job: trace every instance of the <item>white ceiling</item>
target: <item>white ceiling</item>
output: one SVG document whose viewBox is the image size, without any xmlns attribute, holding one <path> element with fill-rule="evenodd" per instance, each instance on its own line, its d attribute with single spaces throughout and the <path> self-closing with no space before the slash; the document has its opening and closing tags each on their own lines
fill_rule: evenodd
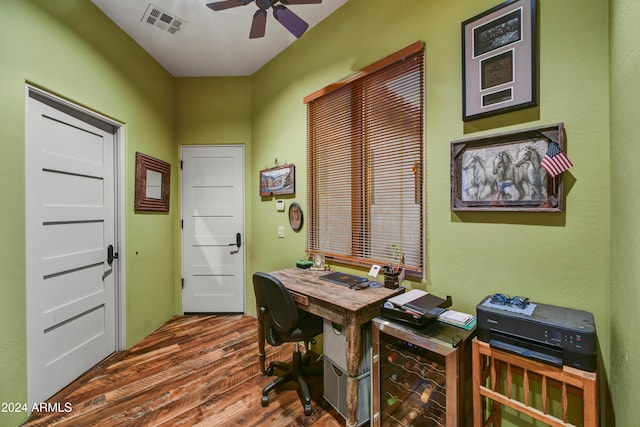
<svg viewBox="0 0 640 427">
<path fill-rule="evenodd" d="M 270 8 L 268 12 L 265 37 L 256 39 L 248 39 L 254 12 L 259 9 L 254 2 L 247 5 L 220 11 L 212 11 L 205 5 L 218 0 L 92 0 L 92 2 L 175 77 L 220 76 L 244 76 L 253 74 L 297 39 L 275 19 Z M 323 0 L 321 4 L 286 5 L 289 9 L 309 24 L 309 30 L 345 3 L 348 0 Z M 147 23 L 146 18 L 150 4 L 165 13 L 183 22 L 179 30 L 172 34 L 168 31 L 169 24 L 163 29 L 158 26 Z"/>
</svg>

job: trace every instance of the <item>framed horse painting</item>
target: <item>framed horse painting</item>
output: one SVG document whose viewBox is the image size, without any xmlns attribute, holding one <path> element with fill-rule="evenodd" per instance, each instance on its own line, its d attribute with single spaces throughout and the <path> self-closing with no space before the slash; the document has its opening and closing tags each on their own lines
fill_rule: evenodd
<svg viewBox="0 0 640 427">
<path fill-rule="evenodd" d="M 456 141 L 451 142 L 451 210 L 456 211 L 524 211 L 561 212 L 563 208 L 563 192 L 562 173 L 552 178 L 540 165 L 551 143 L 556 142 L 560 149 L 564 151 L 564 124 L 558 124 Z"/>
</svg>

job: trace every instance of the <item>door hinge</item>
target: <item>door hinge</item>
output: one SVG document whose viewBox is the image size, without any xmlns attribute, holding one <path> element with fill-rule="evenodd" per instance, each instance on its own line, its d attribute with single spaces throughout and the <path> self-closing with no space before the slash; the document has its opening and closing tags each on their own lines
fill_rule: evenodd
<svg viewBox="0 0 640 427">
<path fill-rule="evenodd" d="M 183 168 L 183 162 L 181 159 L 180 164 L 180 170 L 184 169 Z"/>
<path fill-rule="evenodd" d="M 181 289 L 184 289 L 184 278 L 181 278 Z"/>
<path fill-rule="evenodd" d="M 184 227 L 184 221 L 185 220 L 181 219 L 181 229 L 185 228 Z"/>
</svg>

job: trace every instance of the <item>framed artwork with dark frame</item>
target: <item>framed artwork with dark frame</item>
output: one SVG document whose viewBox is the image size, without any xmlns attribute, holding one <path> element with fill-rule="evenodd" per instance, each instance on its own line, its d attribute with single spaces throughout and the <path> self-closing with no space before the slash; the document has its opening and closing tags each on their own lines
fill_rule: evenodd
<svg viewBox="0 0 640 427">
<path fill-rule="evenodd" d="M 287 164 L 285 165 L 277 166 L 272 168 L 266 169 L 260 171 L 260 196 L 263 197 L 273 195 L 278 195 L 295 194 L 295 166 L 292 164 Z"/>
<path fill-rule="evenodd" d="M 136 156 L 135 211 L 169 212 L 170 188 L 170 181 L 171 167 L 169 163 L 163 161 L 141 153 L 137 151 Z"/>
<path fill-rule="evenodd" d="M 520 211 L 561 212 L 563 208 L 563 189 L 562 174 L 552 177 L 540 166 L 551 141 L 555 141 L 561 150 L 564 150 L 564 127 L 563 123 L 451 142 L 451 211 Z"/>
<path fill-rule="evenodd" d="M 463 120 L 467 121 L 515 110 L 531 107 L 537 105 L 536 64 L 536 29 L 537 25 L 536 8 L 536 0 L 509 0 L 462 23 Z"/>
</svg>

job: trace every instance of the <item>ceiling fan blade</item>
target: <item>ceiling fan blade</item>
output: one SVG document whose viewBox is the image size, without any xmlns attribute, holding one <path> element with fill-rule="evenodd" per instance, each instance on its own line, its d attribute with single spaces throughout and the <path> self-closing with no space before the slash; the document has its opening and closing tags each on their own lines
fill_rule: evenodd
<svg viewBox="0 0 640 427">
<path fill-rule="evenodd" d="M 302 4 L 318 4 L 322 3 L 322 0 L 280 0 L 281 3 L 289 5 Z"/>
<path fill-rule="evenodd" d="M 303 20 L 290 10 L 282 5 L 273 6 L 273 13 L 275 18 L 289 31 L 297 38 L 301 37 L 302 34 L 307 30 L 309 25 Z"/>
<path fill-rule="evenodd" d="M 254 14 L 250 31 L 249 39 L 262 38 L 265 34 L 267 14 L 266 10 L 258 9 Z"/>
<path fill-rule="evenodd" d="M 218 11 L 227 9 L 240 6 L 244 6 L 254 1 L 255 0 L 226 0 L 222 1 L 215 2 L 207 3 L 206 6 L 215 11 Z"/>
</svg>

